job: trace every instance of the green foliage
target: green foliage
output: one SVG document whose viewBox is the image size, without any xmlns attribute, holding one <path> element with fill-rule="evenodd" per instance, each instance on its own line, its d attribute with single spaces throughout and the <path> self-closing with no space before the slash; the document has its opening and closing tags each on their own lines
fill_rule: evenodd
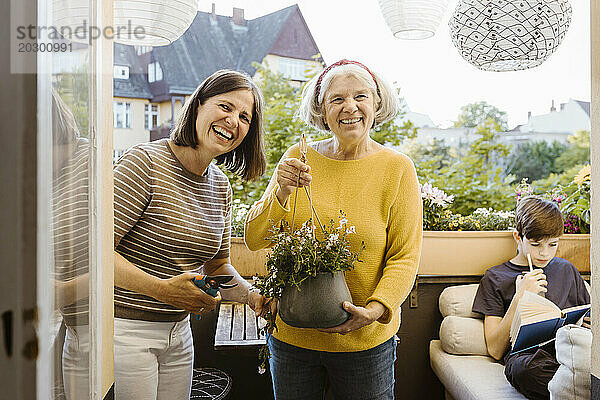
<svg viewBox="0 0 600 400">
<path fill-rule="evenodd" d="M 506 112 L 500 110 L 484 101 L 480 101 L 463 106 L 457 119 L 454 123 L 453 127 L 462 127 L 473 128 L 487 123 L 490 118 L 492 120 L 498 125 L 501 130 L 507 130 L 507 119 Z"/>
<path fill-rule="evenodd" d="M 75 118 L 81 137 L 89 137 L 89 119 L 89 79 L 86 66 L 76 68 L 72 73 L 63 73 L 57 76 L 55 87 L 61 98 L 71 110 Z"/>
<path fill-rule="evenodd" d="M 590 233 L 590 221 L 591 215 L 590 208 L 591 186 L 591 171 L 590 164 L 581 169 L 570 185 L 564 188 L 566 197 L 561 203 L 561 209 L 567 218 L 567 222 L 573 222 L 570 228 L 574 231 L 572 233 Z"/>
<path fill-rule="evenodd" d="M 513 211 L 499 211 L 488 208 L 479 208 L 467 215 L 456 214 L 449 210 L 445 210 L 438 222 L 438 230 L 449 231 L 486 231 L 509 230 L 514 224 L 514 220 L 515 216 Z"/>
<path fill-rule="evenodd" d="M 470 214 L 466 216 L 452 212 L 448 207 L 454 201 L 454 196 L 450 196 L 438 188 L 426 183 L 421 186 L 421 195 L 423 203 L 423 229 L 428 230 L 439 231 L 504 230 L 509 229 L 514 220 L 514 213 L 511 211 L 497 211 L 492 209 L 478 208 Z"/>
<path fill-rule="evenodd" d="M 542 193 L 544 197 L 557 203 L 561 210 L 565 219 L 565 233 L 589 233 L 591 213 L 590 205 L 591 170 L 590 165 L 586 165 L 577 172 L 574 178 L 571 172 L 565 173 L 557 176 L 557 180 L 565 181 L 563 177 L 569 174 L 569 182 L 565 185 L 560 185 L 551 186 L 547 191 L 545 186 L 535 186 L 536 182 L 529 185 L 524 178 L 518 188 L 526 194 Z"/>
<path fill-rule="evenodd" d="M 370 134 L 372 139 L 378 143 L 384 145 L 388 145 L 396 146 L 401 144 L 405 139 L 416 137 L 418 129 L 414 125 L 412 122 L 408 121 L 403 122 L 401 126 L 397 121 L 399 118 L 392 120 L 385 123 L 372 129 Z"/>
<path fill-rule="evenodd" d="M 409 157 L 414 161 L 416 170 L 418 175 L 422 181 L 432 181 L 437 177 L 441 170 L 448 167 L 453 163 L 458 161 L 459 157 L 459 149 L 445 144 L 443 139 L 434 138 L 432 142 L 428 144 L 421 144 L 415 141 L 404 144 L 404 150 Z M 437 180 L 436 183 L 440 184 Z"/>
<path fill-rule="evenodd" d="M 243 203 L 239 198 L 233 200 L 232 208 L 231 229 L 231 237 L 243 237 L 244 235 L 245 218 L 251 206 L 252 205 Z"/>
<path fill-rule="evenodd" d="M 359 252 L 352 252 L 346 235 L 355 234 L 355 226 L 348 226 L 348 220 L 340 210 L 340 219 L 337 223 L 331 220 L 329 224 L 324 226 L 322 231 L 317 235 L 310 219 L 303 224 L 298 230 L 292 232 L 288 224 L 284 221 L 281 228 L 274 226 L 271 230 L 272 235 L 268 239 L 273 245 L 272 250 L 267 257 L 267 276 L 255 279 L 255 286 L 259 289 L 260 293 L 270 299 L 280 299 L 284 288 L 295 286 L 300 290 L 300 284 L 307 279 L 314 277 L 319 273 L 334 273 L 340 271 L 347 271 L 353 269 L 355 262 L 360 262 L 359 257 L 360 253 L 364 248 L 364 242 Z M 273 333 L 277 328 L 275 314 L 271 313 L 267 306 L 268 311 L 266 316 L 267 324 L 264 329 L 269 333 Z M 261 364 L 260 371 L 264 370 L 267 361 L 268 353 L 261 353 Z"/>
<path fill-rule="evenodd" d="M 559 156 L 556 161 L 556 165 L 559 171 L 564 171 L 575 166 L 588 164 L 590 161 L 590 131 L 578 131 L 573 135 L 569 136 L 568 139 L 570 147 Z"/>
<path fill-rule="evenodd" d="M 584 165 L 577 165 L 559 174 L 553 173 L 548 176 L 548 177 L 531 182 L 531 185 L 536 193 L 544 193 L 552 191 L 553 188 L 558 187 L 565 187 L 571 184 L 573 180 L 573 178 Z"/>
<path fill-rule="evenodd" d="M 510 185 L 513 177 L 503 178 L 502 170 L 497 161 L 506 156 L 509 151 L 509 147 L 497 141 L 501 126 L 489 118 L 485 123 L 478 126 L 472 134 L 477 138 L 460 151 L 449 147 L 439 141 L 430 146 L 418 149 L 414 159 L 421 182 L 429 182 L 438 187 L 442 187 L 448 193 L 454 196 L 454 202 L 451 208 L 453 212 L 463 215 L 468 215 L 478 208 L 492 208 L 496 210 L 508 210 L 513 208 L 513 202 Z"/>
<path fill-rule="evenodd" d="M 420 189 L 423 206 L 423 230 L 444 230 L 442 220 L 445 214 L 445 208 L 451 204 L 453 200 L 453 196 L 449 196 L 443 191 L 437 188 L 428 183 L 424 183 L 426 184 L 420 185 Z"/>
<path fill-rule="evenodd" d="M 262 294 L 269 298 L 280 299 L 284 287 L 296 286 L 299 290 L 302 282 L 311 277 L 316 277 L 318 273 L 324 272 L 333 273 L 339 271 L 346 271 L 352 269 L 359 256 L 359 252 L 350 252 L 350 244 L 346 235 L 355 233 L 354 226 L 347 227 L 348 220 L 342 214 L 338 224 L 332 220 L 328 225 L 323 226 L 323 231 L 316 235 L 311 220 L 306 221 L 298 230 L 291 232 L 290 228 L 284 220 L 282 228 L 273 227 L 271 231 L 272 235 L 268 239 L 273 245 L 272 250 L 269 254 L 267 260 L 267 276 L 259 279 L 255 286 L 260 289 Z"/>
<path fill-rule="evenodd" d="M 476 139 L 458 148 L 447 145 L 444 141 L 435 139 L 430 145 L 408 144 L 405 148 L 408 154 L 414 161 L 420 181 L 429 182 L 433 185 L 442 188 L 455 198 L 451 208 L 452 213 L 460 215 L 469 215 L 478 208 L 501 210 L 511 210 L 514 205 L 511 192 L 511 184 L 515 178 L 510 175 L 506 177 L 500 163 L 509 153 L 510 147 L 499 142 L 499 135 L 506 125 L 506 114 L 485 102 L 480 102 L 463 106 L 454 127 L 463 127 L 472 128 L 469 134 Z"/>
<path fill-rule="evenodd" d="M 554 173 L 560 173 L 564 169 L 557 167 L 557 159 L 567 150 L 568 146 L 555 141 L 550 144 L 544 141 L 539 142 L 528 142 L 514 147 L 509 156 L 508 167 L 508 172 L 513 175 L 519 181 L 524 178 L 528 178 L 533 181 L 545 178 Z"/>
</svg>

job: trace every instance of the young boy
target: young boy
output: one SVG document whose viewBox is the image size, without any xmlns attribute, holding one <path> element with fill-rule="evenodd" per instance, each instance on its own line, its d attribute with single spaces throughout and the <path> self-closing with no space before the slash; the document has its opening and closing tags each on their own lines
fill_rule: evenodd
<svg viewBox="0 0 600 400">
<path fill-rule="evenodd" d="M 509 382 L 520 392 L 530 399 L 549 399 L 547 386 L 559 365 L 556 360 L 554 342 L 541 347 L 521 352 L 513 355 L 509 354 L 510 346 L 510 329 L 517 305 L 525 290 L 543 295 L 562 309 L 590 303 L 590 297 L 578 270 L 568 261 L 555 257 L 560 236 L 563 232 L 563 220 L 561 212 L 555 203 L 536 196 L 529 196 L 519 201 L 516 211 L 516 229 L 513 234 L 518 248 L 518 254 L 509 261 L 488 269 L 481 281 L 472 307 L 474 311 L 485 315 L 484 324 L 485 336 L 488 352 L 497 360 L 503 360 L 505 364 L 505 374 Z M 535 269 L 529 273 L 528 254 Z"/>
</svg>

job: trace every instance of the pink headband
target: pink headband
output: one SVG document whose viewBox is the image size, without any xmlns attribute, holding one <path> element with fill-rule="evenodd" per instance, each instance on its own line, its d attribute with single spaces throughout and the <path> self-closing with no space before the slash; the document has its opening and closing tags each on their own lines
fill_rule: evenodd
<svg viewBox="0 0 600 400">
<path fill-rule="evenodd" d="M 375 77 L 371 71 L 367 67 L 361 63 L 357 61 L 342 59 L 330 65 L 322 71 L 317 81 L 316 88 L 316 94 L 315 98 L 317 101 L 320 93 L 321 85 L 322 80 L 325 74 L 335 67 L 339 66 L 352 64 L 357 65 L 361 67 L 367 71 L 371 76 L 376 86 L 378 94 L 379 90 Z"/>
</svg>

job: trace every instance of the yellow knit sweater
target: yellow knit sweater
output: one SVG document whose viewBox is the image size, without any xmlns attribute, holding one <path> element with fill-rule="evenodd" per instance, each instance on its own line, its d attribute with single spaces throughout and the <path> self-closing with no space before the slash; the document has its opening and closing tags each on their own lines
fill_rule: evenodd
<svg viewBox="0 0 600 400">
<path fill-rule="evenodd" d="M 347 235 L 353 251 L 358 251 L 363 240 L 366 247 L 360 257 L 363 262 L 355 263 L 354 270 L 346 272 L 346 280 L 355 305 L 364 307 L 368 302 L 377 301 L 385 306 L 386 312 L 378 321 L 346 335 L 325 333 L 312 329 L 293 328 L 277 318 L 278 331 L 274 335 L 277 339 L 296 346 L 314 350 L 336 352 L 360 351 L 372 348 L 386 341 L 398 331 L 400 323 L 400 307 L 409 294 L 415 279 L 420 256 L 422 237 L 422 204 L 414 165 L 408 157 L 393 150 L 385 148 L 358 160 L 343 161 L 327 158 L 310 147 L 307 156 L 313 178 L 311 183 L 313 203 L 322 222 L 326 223 L 332 219 L 337 222 L 340 209 L 345 213 L 349 221 L 348 226 L 354 225 L 357 233 Z M 245 240 L 251 251 L 266 247 L 270 244 L 265 239 L 269 234 L 268 229 L 283 218 L 291 223 L 294 200 L 294 193 L 283 207 L 275 196 L 278 187 L 275 172 L 262 198 L 253 205 L 246 219 Z M 295 227 L 310 218 L 310 206 L 305 192 L 301 189 L 298 193 Z M 283 157 L 299 157 L 298 146 L 292 146 Z"/>
</svg>

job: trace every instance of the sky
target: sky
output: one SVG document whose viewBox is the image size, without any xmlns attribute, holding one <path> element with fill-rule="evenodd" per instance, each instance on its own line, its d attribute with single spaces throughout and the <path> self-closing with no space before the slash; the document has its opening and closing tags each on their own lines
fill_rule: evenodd
<svg viewBox="0 0 600 400">
<path fill-rule="evenodd" d="M 526 122 L 529 110 L 535 115 L 548 113 L 553 99 L 557 108 L 571 98 L 590 102 L 590 2 L 586 0 L 570 0 L 573 11 L 570 27 L 563 41 L 554 54 L 541 65 L 530 70 L 510 72 L 495 72 L 481 71 L 464 60 L 453 45 L 450 38 L 448 23 L 458 0 L 449 0 L 448 8 L 434 38 L 412 41 L 395 39 L 384 21 L 377 0 L 270 0 L 199 0 L 199 11 L 210 12 L 214 1 L 217 14 L 231 16 L 233 7 L 243 8 L 246 20 L 250 20 L 297 3 L 326 63 L 330 64 L 342 58 L 359 60 L 391 82 L 395 82 L 412 111 L 427 114 L 440 127 L 449 127 L 459 114 L 461 106 L 478 101 L 485 101 L 507 113 L 509 128 Z"/>
</svg>

